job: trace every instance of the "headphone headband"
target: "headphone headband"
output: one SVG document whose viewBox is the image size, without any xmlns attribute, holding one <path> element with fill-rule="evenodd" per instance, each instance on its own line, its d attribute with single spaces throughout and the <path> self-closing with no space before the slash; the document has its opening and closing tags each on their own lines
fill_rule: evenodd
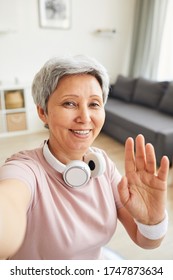
<svg viewBox="0 0 173 280">
<path fill-rule="evenodd" d="M 93 177 L 97 177 L 103 174 L 105 170 L 106 166 L 105 161 L 101 153 L 91 152 L 90 152 L 84 156 L 84 161 L 76 160 L 74 160 L 65 165 L 62 163 L 56 158 L 53 155 L 50 151 L 46 140 L 43 147 L 43 154 L 47 162 L 57 171 L 63 174 L 63 178 L 66 184 L 71 187 L 80 187 L 86 185 L 90 178 Z"/>
</svg>

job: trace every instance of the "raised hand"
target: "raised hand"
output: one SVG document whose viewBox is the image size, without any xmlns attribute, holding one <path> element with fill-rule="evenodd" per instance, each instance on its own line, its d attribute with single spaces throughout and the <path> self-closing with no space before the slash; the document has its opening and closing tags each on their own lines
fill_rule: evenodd
<svg viewBox="0 0 173 280">
<path fill-rule="evenodd" d="M 143 135 L 137 135 L 134 148 L 134 141 L 132 138 L 128 138 L 125 145 L 125 175 L 122 179 L 119 185 L 119 192 L 120 198 L 123 204 L 130 214 L 134 218 L 141 223 L 150 225 L 159 223 L 164 219 L 165 213 L 167 190 L 167 179 L 169 168 L 169 162 L 168 157 L 164 156 L 161 161 L 160 166 L 157 171 L 156 166 L 156 161 L 155 152 L 153 146 L 149 143 L 145 145 L 145 141 Z"/>
</svg>

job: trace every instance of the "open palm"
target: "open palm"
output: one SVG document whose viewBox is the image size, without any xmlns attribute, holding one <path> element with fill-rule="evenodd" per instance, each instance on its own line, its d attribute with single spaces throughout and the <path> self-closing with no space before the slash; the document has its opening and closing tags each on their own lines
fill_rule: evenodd
<svg viewBox="0 0 173 280">
<path fill-rule="evenodd" d="M 134 152 L 134 142 L 132 138 L 128 138 L 125 145 L 125 175 L 122 179 L 119 185 L 119 190 L 120 198 L 123 204 L 132 216 L 134 218 L 138 221 L 144 224 L 156 224 L 163 220 L 165 214 L 165 210 L 167 190 L 167 179 L 169 167 L 169 159 L 165 156 L 162 158 L 160 166 L 156 173 L 156 159 L 154 149 L 151 144 L 145 144 L 144 138 L 141 134 L 136 137 L 136 152 Z"/>
</svg>

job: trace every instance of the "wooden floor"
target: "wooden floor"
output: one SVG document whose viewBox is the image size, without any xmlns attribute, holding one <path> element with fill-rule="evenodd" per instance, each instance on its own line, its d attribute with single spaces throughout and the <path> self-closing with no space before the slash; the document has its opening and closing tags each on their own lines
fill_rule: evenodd
<svg viewBox="0 0 173 280">
<path fill-rule="evenodd" d="M 108 247 L 115 251 L 125 259 L 132 260 L 152 259 L 153 260 L 173 260 L 173 168 L 171 168 L 169 173 L 168 186 L 168 197 L 167 208 L 169 215 L 169 227 L 168 232 L 162 244 L 159 248 L 152 250 L 145 250 L 140 248 L 133 243 L 130 239 L 125 230 L 119 222 L 117 228 L 117 229 L 114 235 L 108 245 Z M 12 154 L 20 150 L 27 149 L 31 149 L 36 147 L 40 145 L 44 139 L 48 139 L 48 132 L 46 129 L 45 131 L 37 134 L 19 136 L 4 138 L 0 138 L 0 164 L 2 164 L 5 159 Z M 96 146 L 105 150 L 110 157 L 116 164 L 121 173 L 124 174 L 124 146 L 118 142 L 104 134 L 101 134 L 97 139 L 94 144 Z"/>
</svg>

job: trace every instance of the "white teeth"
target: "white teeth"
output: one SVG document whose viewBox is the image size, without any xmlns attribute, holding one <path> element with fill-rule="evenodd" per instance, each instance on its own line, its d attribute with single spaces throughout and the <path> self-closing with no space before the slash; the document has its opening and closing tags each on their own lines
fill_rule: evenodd
<svg viewBox="0 0 173 280">
<path fill-rule="evenodd" d="M 91 130 L 73 130 L 73 132 L 77 134 L 84 135 L 88 134 L 90 131 Z"/>
</svg>

